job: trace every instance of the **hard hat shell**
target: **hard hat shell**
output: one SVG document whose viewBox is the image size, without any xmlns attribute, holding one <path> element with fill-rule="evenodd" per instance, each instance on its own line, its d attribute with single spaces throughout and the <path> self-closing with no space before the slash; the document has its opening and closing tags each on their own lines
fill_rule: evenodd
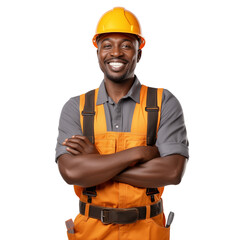
<svg viewBox="0 0 240 240">
<path fill-rule="evenodd" d="M 142 36 L 141 32 L 141 28 L 138 20 L 134 14 L 127 10 L 121 7 L 116 7 L 109 11 L 104 14 L 100 19 L 97 26 L 95 35 L 94 36 L 92 40 L 95 47 L 98 48 L 96 39 L 98 35 L 105 33 L 110 33 L 114 32 L 123 33 L 128 33 L 137 35 L 141 40 L 140 47 L 138 48 L 142 49 L 143 48 L 145 44 L 145 40 Z"/>
</svg>

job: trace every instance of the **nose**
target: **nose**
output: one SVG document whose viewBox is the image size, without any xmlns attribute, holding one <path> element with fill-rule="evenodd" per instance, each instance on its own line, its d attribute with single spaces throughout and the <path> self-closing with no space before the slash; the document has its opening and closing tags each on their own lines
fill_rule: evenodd
<svg viewBox="0 0 240 240">
<path fill-rule="evenodd" d="M 114 46 L 112 49 L 111 54 L 112 57 L 119 57 L 123 55 L 122 49 L 118 46 Z"/>
</svg>

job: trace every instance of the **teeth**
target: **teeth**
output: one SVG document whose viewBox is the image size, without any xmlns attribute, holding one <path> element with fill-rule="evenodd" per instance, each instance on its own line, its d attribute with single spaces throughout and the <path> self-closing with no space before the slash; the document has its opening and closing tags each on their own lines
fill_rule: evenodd
<svg viewBox="0 0 240 240">
<path fill-rule="evenodd" d="M 117 62 L 110 62 L 109 65 L 111 65 L 113 67 L 120 67 L 124 65 L 123 63 Z"/>
</svg>

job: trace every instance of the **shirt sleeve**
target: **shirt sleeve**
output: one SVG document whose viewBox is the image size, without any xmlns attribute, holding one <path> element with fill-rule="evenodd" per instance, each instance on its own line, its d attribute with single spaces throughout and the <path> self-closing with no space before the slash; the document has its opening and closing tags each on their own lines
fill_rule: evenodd
<svg viewBox="0 0 240 240">
<path fill-rule="evenodd" d="M 60 117 L 58 131 L 58 135 L 56 149 L 55 161 L 57 162 L 58 157 L 61 155 L 65 153 L 70 153 L 66 150 L 66 146 L 61 145 L 65 139 L 73 136 L 74 135 L 82 135 L 82 129 L 80 123 L 79 102 L 79 96 L 71 98 L 65 103 L 65 104 L 62 109 Z"/>
<path fill-rule="evenodd" d="M 162 98 L 161 115 L 160 123 L 158 131 L 157 136 L 156 146 L 158 147 L 160 155 L 162 157 L 174 154 L 179 154 L 189 158 L 189 153 L 188 149 L 189 143 L 188 143 L 186 127 L 185 126 L 183 113 L 182 108 L 179 102 L 175 96 L 170 92 L 168 90 L 164 89 Z"/>
</svg>

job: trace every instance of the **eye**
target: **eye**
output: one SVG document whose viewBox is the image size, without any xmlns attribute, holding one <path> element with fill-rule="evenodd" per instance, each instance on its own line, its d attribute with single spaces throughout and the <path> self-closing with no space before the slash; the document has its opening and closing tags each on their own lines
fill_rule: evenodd
<svg viewBox="0 0 240 240">
<path fill-rule="evenodd" d="M 111 44 L 109 43 L 104 43 L 102 47 L 105 49 L 110 49 L 111 48 Z"/>
<path fill-rule="evenodd" d="M 123 43 L 125 44 L 122 44 L 122 48 L 127 49 L 131 49 L 132 48 L 131 44 L 127 43 Z"/>
</svg>

